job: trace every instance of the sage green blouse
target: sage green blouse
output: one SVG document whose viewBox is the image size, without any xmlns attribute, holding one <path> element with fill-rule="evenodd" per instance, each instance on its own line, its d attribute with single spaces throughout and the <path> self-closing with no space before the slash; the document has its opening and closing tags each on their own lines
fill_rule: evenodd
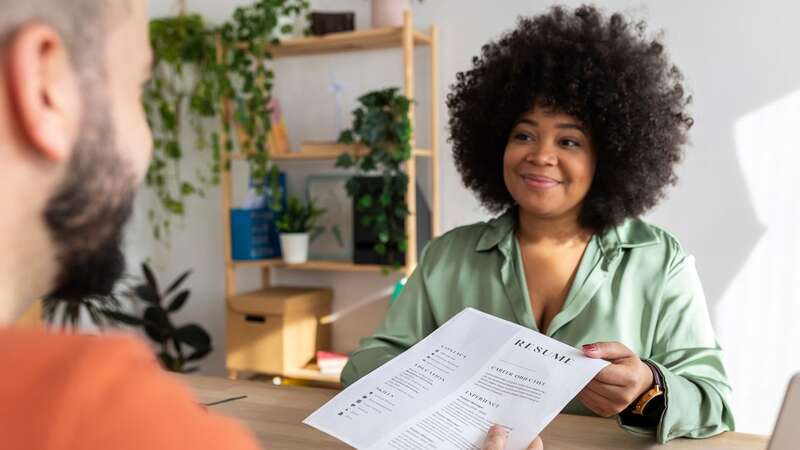
<svg viewBox="0 0 800 450">
<path fill-rule="evenodd" d="M 721 352 L 710 321 L 703 291 L 692 256 L 687 255 L 672 235 L 640 220 L 630 220 L 592 238 L 583 256 L 562 310 L 552 320 L 545 334 L 574 347 L 598 341 L 619 341 L 645 359 L 654 362 L 663 374 L 666 394 L 666 408 L 656 428 L 638 428 L 619 423 L 630 432 L 653 435 L 662 443 L 677 437 L 708 437 L 734 428 L 734 420 L 727 399 L 731 391 L 721 359 Z M 491 221 L 458 228 L 429 243 L 422 255 L 418 266 L 374 335 L 363 340 L 342 373 L 342 384 L 348 385 L 408 349 L 467 306 L 474 308 L 538 331 L 531 306 L 515 232 L 515 212 L 509 212 Z M 565 409 L 566 413 L 593 415 L 576 397 Z"/>
</svg>

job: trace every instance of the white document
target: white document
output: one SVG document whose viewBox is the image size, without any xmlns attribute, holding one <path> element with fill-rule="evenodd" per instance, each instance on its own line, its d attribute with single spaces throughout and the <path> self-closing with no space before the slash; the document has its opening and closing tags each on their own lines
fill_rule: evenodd
<svg viewBox="0 0 800 450">
<path fill-rule="evenodd" d="M 524 449 L 563 408 L 608 362 L 585 357 L 580 351 L 534 331 L 468 307 L 411 348 L 353 384 L 308 417 L 303 422 L 360 449 L 480 449 L 489 428 L 495 423 L 509 430 L 508 450 Z"/>
</svg>

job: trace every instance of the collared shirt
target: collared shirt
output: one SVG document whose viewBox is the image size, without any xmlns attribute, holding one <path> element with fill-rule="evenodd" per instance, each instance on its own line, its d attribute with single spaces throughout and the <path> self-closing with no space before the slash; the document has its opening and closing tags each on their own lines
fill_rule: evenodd
<svg viewBox="0 0 800 450">
<path fill-rule="evenodd" d="M 730 390 L 693 257 L 688 255 L 673 236 L 658 227 L 633 219 L 592 237 L 584 253 L 561 311 L 551 321 L 547 330 L 538 330 L 531 306 L 520 250 L 515 231 L 515 212 L 511 211 L 491 221 L 458 228 L 429 243 L 422 255 L 418 266 L 374 335 L 363 340 L 342 373 L 342 384 L 348 385 L 414 345 L 464 308 L 471 307 L 541 332 L 564 343 L 575 346 L 596 342 L 619 341 L 642 358 L 653 362 L 663 374 L 667 407 L 655 429 L 624 426 L 629 432 L 654 434 L 661 443 L 677 437 L 705 437 L 734 429 L 733 417 L 727 401 Z M 575 398 L 563 412 L 588 415 L 593 414 Z"/>
</svg>

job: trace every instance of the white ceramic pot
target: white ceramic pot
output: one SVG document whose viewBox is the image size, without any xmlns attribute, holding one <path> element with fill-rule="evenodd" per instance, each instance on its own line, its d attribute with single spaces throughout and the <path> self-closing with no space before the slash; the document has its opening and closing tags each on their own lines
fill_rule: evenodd
<svg viewBox="0 0 800 450">
<path fill-rule="evenodd" d="M 287 264 L 301 264 L 306 262 L 308 258 L 309 237 L 309 233 L 281 233 L 280 236 L 281 248 L 283 259 Z"/>
<path fill-rule="evenodd" d="M 403 24 L 403 19 L 404 11 L 410 9 L 410 0 L 372 0 L 372 28 L 393 27 L 401 27 Z"/>
</svg>

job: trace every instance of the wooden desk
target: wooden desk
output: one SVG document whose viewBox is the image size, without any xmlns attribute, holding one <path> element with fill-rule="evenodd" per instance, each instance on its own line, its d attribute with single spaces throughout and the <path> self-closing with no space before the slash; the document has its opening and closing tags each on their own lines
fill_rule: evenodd
<svg viewBox="0 0 800 450">
<path fill-rule="evenodd" d="M 209 402 L 239 395 L 248 395 L 245 399 L 210 407 L 214 411 L 239 420 L 251 429 L 265 448 L 278 450 L 311 449 L 345 449 L 350 447 L 323 433 L 301 423 L 303 419 L 335 395 L 336 391 L 318 388 L 279 386 L 273 386 L 265 383 L 192 376 L 183 376 L 183 380 L 192 388 L 202 402 Z M 552 422 L 542 434 L 546 450 L 638 449 L 721 450 L 766 449 L 767 437 L 740 433 L 727 433 L 710 439 L 700 440 L 678 439 L 665 446 L 658 446 L 649 439 L 632 436 L 623 431 L 609 419 L 562 415 Z"/>
</svg>

